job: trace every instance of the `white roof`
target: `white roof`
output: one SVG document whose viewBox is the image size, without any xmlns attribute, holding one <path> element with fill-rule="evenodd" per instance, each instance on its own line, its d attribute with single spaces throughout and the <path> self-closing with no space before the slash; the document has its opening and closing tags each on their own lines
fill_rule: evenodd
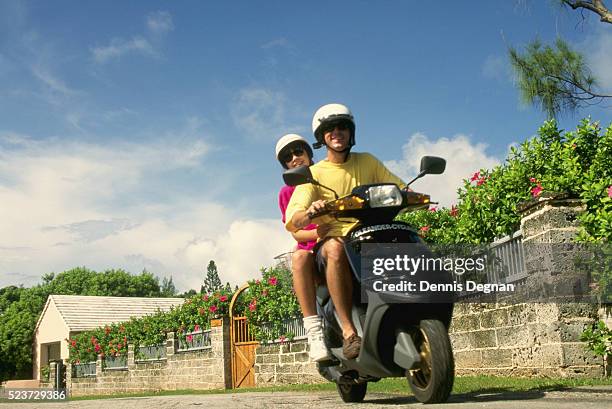
<svg viewBox="0 0 612 409">
<path fill-rule="evenodd" d="M 140 317 L 155 314 L 158 310 L 167 311 L 173 306 L 181 305 L 185 300 L 181 298 L 160 298 L 93 296 L 59 295 L 50 295 L 36 326 L 36 330 L 44 316 L 49 304 L 53 302 L 68 327 L 70 331 L 83 331 L 98 328 L 107 324 L 129 321 L 131 317 Z"/>
</svg>

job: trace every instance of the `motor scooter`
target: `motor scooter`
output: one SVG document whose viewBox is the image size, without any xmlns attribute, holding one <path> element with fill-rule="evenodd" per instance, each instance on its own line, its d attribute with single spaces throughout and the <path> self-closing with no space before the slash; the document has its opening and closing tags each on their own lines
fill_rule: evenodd
<svg viewBox="0 0 612 409">
<path fill-rule="evenodd" d="M 325 343 L 333 356 L 332 360 L 317 364 L 320 374 L 337 385 L 337 389 L 344 402 L 361 402 L 366 395 L 368 383 L 389 377 L 406 377 L 412 391 L 417 400 L 424 403 L 438 403 L 448 400 L 454 381 L 454 358 L 448 333 L 453 309 L 452 298 L 434 299 L 435 294 L 426 292 L 395 292 L 375 291 L 365 283 L 377 278 L 368 267 L 362 269 L 362 249 L 369 245 L 406 244 L 416 245 L 420 254 L 429 254 L 425 244 L 413 227 L 394 219 L 400 211 L 411 211 L 429 207 L 430 195 L 403 190 L 393 183 L 356 186 L 349 195 L 327 202 L 324 211 L 310 215 L 316 224 L 316 218 L 325 215 L 333 216 L 339 220 L 349 218 L 359 221 L 344 239 L 344 247 L 352 273 L 353 289 L 351 317 L 362 342 L 360 353 L 355 359 L 346 359 L 342 352 L 342 331 L 333 302 L 325 284 L 319 285 L 316 292 L 317 311 L 323 322 Z M 314 179 L 307 166 L 287 170 L 283 176 L 285 183 L 293 186 L 310 183 L 329 189 Z M 421 159 L 420 173 L 409 184 L 426 174 L 442 174 L 447 161 L 439 157 L 426 156 Z M 428 272 L 428 280 L 441 283 L 450 281 L 450 274 L 445 271 Z"/>
</svg>

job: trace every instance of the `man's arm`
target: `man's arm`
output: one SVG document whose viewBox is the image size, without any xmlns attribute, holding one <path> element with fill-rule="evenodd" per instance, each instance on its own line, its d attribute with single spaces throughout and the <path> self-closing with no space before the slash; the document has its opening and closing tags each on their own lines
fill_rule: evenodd
<svg viewBox="0 0 612 409">
<path fill-rule="evenodd" d="M 287 230 L 294 232 L 297 230 L 302 229 L 313 222 L 311 216 L 325 209 L 325 201 L 321 200 L 318 200 L 310 204 L 311 205 L 305 210 L 298 210 L 293 213 L 290 220 L 286 225 Z"/>
</svg>

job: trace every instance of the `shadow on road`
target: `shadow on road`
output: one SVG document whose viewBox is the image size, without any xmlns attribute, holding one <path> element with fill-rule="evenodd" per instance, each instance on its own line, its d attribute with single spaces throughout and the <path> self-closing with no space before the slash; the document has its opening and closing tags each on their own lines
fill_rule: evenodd
<svg viewBox="0 0 612 409">
<path fill-rule="evenodd" d="M 473 392 L 461 394 L 452 394 L 446 403 L 464 403 L 469 402 L 480 403 L 496 401 L 515 401 L 537 399 L 545 397 L 545 391 L 549 391 L 550 389 L 543 390 L 525 391 L 518 392 L 501 388 L 492 388 L 490 389 L 484 389 L 477 392 Z M 383 404 L 394 404 L 401 405 L 415 403 L 419 403 L 412 395 L 405 397 L 390 397 L 375 399 L 368 399 L 362 403 Z M 562 390 L 560 388 L 556 390 Z"/>
</svg>

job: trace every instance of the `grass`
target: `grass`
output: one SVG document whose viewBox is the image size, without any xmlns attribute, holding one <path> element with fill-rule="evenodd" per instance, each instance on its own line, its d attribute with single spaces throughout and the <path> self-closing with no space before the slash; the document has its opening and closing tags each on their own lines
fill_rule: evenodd
<svg viewBox="0 0 612 409">
<path fill-rule="evenodd" d="M 581 386 L 612 385 L 612 378 L 594 378 L 576 379 L 554 378 L 523 378 L 480 376 L 456 377 L 452 394 L 458 394 L 495 393 L 561 390 Z M 335 384 L 331 383 L 309 385 L 290 385 L 270 387 L 233 389 L 195 390 L 181 390 L 135 393 L 131 394 L 94 395 L 70 398 L 74 400 L 104 399 L 126 397 L 139 397 L 205 394 L 264 392 L 270 393 L 281 392 L 335 391 Z M 390 378 L 368 385 L 368 392 L 409 396 L 410 392 L 406 380 L 402 378 Z"/>
</svg>

